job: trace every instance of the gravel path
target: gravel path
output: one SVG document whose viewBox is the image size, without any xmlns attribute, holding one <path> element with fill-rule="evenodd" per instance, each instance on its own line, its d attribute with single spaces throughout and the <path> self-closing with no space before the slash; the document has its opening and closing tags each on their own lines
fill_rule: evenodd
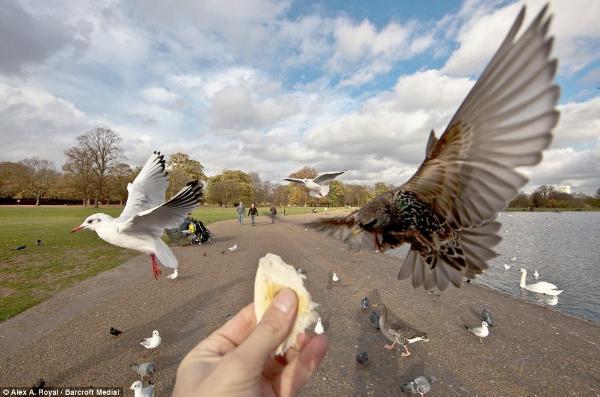
<svg viewBox="0 0 600 397">
<path fill-rule="evenodd" d="M 431 295 L 396 280 L 400 260 L 376 253 L 348 251 L 340 241 L 312 231 L 306 232 L 302 223 L 316 216 L 310 215 L 283 218 L 273 226 L 267 217 L 259 217 L 256 227 L 225 221 L 210 225 L 216 244 L 174 249 L 180 261 L 180 277 L 174 281 L 165 279 L 168 269 L 157 282 L 152 277 L 149 258 L 141 256 L 62 292 L 42 304 L 0 324 L 0 386 L 29 386 L 42 376 L 50 386 L 121 386 L 127 389 L 137 379 L 127 364 L 153 360 L 159 368 L 154 377 L 157 396 L 170 396 L 178 362 L 196 343 L 226 321 L 226 316 L 235 313 L 252 300 L 254 273 L 260 257 L 269 251 L 278 254 L 289 264 L 303 267 L 308 274 L 307 287 L 317 302 L 330 340 L 330 349 L 325 361 L 303 391 L 306 396 L 398 396 L 401 383 L 423 374 L 437 377 L 430 396 L 600 396 L 600 326 L 566 315 L 550 308 L 519 301 L 509 296 L 472 284 L 448 291 L 442 296 Z M 369 324 L 368 313 L 358 310 L 363 296 L 380 297 L 393 313 L 430 335 L 431 342 L 411 345 L 412 357 L 406 358 L 383 349 L 385 338 Z M 490 336 L 481 343 L 462 326 L 478 324 L 478 316 L 484 303 L 495 319 Z M 140 338 L 150 336 L 153 328 L 160 331 L 164 343 L 155 351 L 145 351 L 138 343 Z M 363 369 L 354 361 L 358 350 L 368 351 L 370 363 Z M 341 279 L 338 283 L 327 282 L 329 271 L 336 271 Z M 111 337 L 108 332 L 111 325 L 124 331 L 120 337 Z M 234 243 L 240 248 L 235 252 L 223 251 Z"/>
</svg>

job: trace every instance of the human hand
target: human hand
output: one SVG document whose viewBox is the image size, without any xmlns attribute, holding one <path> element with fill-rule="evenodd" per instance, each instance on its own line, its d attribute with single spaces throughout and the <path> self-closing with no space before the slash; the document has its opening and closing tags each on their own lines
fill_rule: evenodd
<svg viewBox="0 0 600 397">
<path fill-rule="evenodd" d="M 202 341 L 186 355 L 179 367 L 173 397 L 206 396 L 295 396 L 325 356 L 328 345 L 327 338 L 323 335 L 312 337 L 306 334 L 300 334 L 295 347 L 288 350 L 284 356 L 271 357 L 278 345 L 285 340 L 295 321 L 298 301 L 295 293 L 289 289 L 283 289 L 276 297 L 272 305 L 265 313 L 261 321 L 257 325 L 253 304 L 248 305 L 223 326 Z"/>
</svg>

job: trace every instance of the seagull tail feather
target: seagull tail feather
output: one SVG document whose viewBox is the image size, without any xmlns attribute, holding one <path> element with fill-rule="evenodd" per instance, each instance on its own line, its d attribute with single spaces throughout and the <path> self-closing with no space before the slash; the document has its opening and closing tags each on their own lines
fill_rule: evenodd
<svg viewBox="0 0 600 397">
<path fill-rule="evenodd" d="M 177 269 L 178 265 L 178 261 L 177 259 L 169 247 L 161 240 L 156 240 L 155 254 L 157 258 L 162 265 L 170 268 Z"/>
</svg>

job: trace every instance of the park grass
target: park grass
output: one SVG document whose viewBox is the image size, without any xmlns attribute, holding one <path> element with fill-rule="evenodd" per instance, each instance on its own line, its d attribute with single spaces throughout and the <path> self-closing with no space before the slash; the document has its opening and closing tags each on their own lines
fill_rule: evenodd
<svg viewBox="0 0 600 397">
<path fill-rule="evenodd" d="M 55 206 L 38 207 L 22 206 L 20 207 L 0 207 L 0 321 L 3 321 L 39 303 L 71 285 L 101 272 L 113 268 L 139 253 L 110 245 L 97 237 L 96 233 L 88 231 L 70 234 L 70 230 L 79 225 L 88 216 L 97 212 L 103 212 L 118 217 L 123 207 L 104 207 L 100 209 L 79 207 Z M 193 216 L 206 224 L 229 219 L 236 219 L 235 208 L 202 206 L 193 211 Z M 286 207 L 286 215 L 309 213 L 313 208 L 297 207 Z M 268 208 L 259 208 L 259 215 L 268 215 Z M 27 245 L 24 250 L 16 251 L 15 247 Z M 38 239 L 43 242 L 40 247 L 34 243 Z M 280 215 L 283 209 L 278 208 Z"/>
</svg>

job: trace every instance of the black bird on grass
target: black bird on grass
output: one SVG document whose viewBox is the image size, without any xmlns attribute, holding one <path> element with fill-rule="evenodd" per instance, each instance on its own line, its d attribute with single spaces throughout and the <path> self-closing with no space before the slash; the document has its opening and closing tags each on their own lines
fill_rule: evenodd
<svg viewBox="0 0 600 397">
<path fill-rule="evenodd" d="M 382 252 L 410 243 L 410 249 L 398 274 L 398 279 L 412 278 L 412 287 L 445 290 L 450 283 L 459 288 L 465 277 L 473 279 L 488 267 L 488 261 L 498 255 L 491 249 L 501 241 L 499 234 L 501 224 L 494 220 L 527 182 L 527 178 L 517 171 L 516 167 L 536 165 L 542 160 L 542 153 L 552 142 L 552 132 L 560 116 L 556 108 L 560 91 L 554 80 L 558 60 L 549 58 L 554 40 L 548 34 L 551 17 L 547 15 L 547 4 L 533 20 L 528 28 L 517 37 L 525 16 L 525 6 L 520 12 L 503 42 L 439 138 L 431 131 L 426 147 L 425 158 L 418 170 L 406 183 L 378 196 L 347 216 L 321 219 L 311 224 L 318 229 L 329 232 L 348 244 Z"/>
<path fill-rule="evenodd" d="M 111 327 L 109 333 L 114 336 L 117 336 L 123 333 L 124 332 L 113 327 Z"/>
<path fill-rule="evenodd" d="M 365 365 L 368 363 L 368 354 L 366 351 L 362 351 L 358 353 L 357 352 L 356 359 L 357 363 L 358 363 L 364 366 Z"/>
</svg>

